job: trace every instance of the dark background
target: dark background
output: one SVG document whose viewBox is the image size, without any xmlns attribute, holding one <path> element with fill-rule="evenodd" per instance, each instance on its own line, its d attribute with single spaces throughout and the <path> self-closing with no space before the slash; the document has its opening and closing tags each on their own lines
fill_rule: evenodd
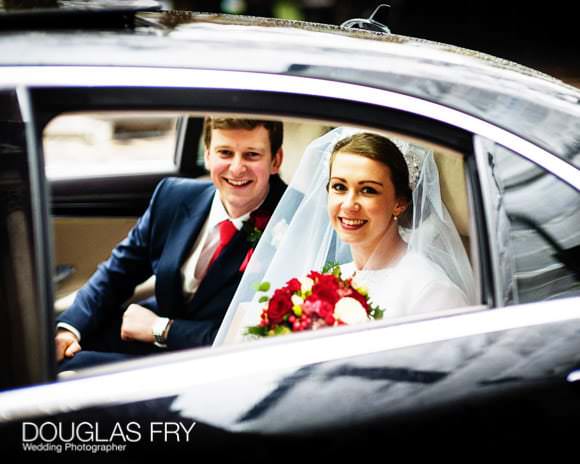
<svg viewBox="0 0 580 464">
<path fill-rule="evenodd" d="M 576 12 L 579 0 L 552 0 L 541 3 L 528 0 L 388 0 L 384 2 L 391 5 L 391 9 L 383 8 L 375 18 L 388 25 L 393 33 L 442 42 L 484 52 L 541 70 L 580 88 L 580 20 Z M 164 9 L 176 9 L 207 12 L 216 12 L 304 20 L 339 25 L 347 19 L 368 17 L 381 2 L 376 0 L 157 0 Z M 79 9 L 90 5 L 127 5 L 129 0 L 0 0 L 0 13 L 34 8 L 64 8 L 73 4 Z"/>
<path fill-rule="evenodd" d="M 393 33 L 448 43 L 484 52 L 520 63 L 541 70 L 580 88 L 580 19 L 575 13 L 577 1 L 552 0 L 544 3 L 514 0 L 469 1 L 457 2 L 445 0 L 390 0 L 388 14 L 380 12 L 377 18 L 388 25 Z M 338 25 L 347 19 L 366 17 L 382 2 L 373 0 L 344 1 L 340 0 L 166 0 L 161 2 L 166 9 L 183 9 L 197 11 L 237 13 L 269 17 L 285 17 Z"/>
</svg>

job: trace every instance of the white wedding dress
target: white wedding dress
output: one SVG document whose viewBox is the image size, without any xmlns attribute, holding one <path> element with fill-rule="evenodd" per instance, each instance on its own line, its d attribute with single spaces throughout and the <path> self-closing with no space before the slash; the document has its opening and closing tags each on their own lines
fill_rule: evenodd
<svg viewBox="0 0 580 464">
<path fill-rule="evenodd" d="M 447 276 L 442 269 L 421 255 L 409 250 L 395 265 L 376 270 L 365 269 L 357 271 L 353 262 L 346 263 L 340 266 L 342 277 L 347 278 L 352 277 L 355 284 L 366 289 L 372 304 L 378 306 L 384 310 L 383 319 L 389 319 L 462 307 L 470 305 L 463 293 Z M 246 328 L 259 323 L 261 311 L 265 304 L 254 301 L 240 303 L 231 324 L 229 332 L 225 339 L 224 344 L 238 343 L 244 341 L 256 339 L 252 336 L 248 337 L 244 335 Z"/>
<path fill-rule="evenodd" d="M 419 254 L 409 250 L 395 265 L 386 268 L 375 270 L 365 269 L 357 271 L 353 262 L 340 265 L 343 278 L 353 277 L 353 282 L 367 289 L 371 302 L 385 311 L 382 318 L 392 318 L 468 306 L 468 302 L 463 293 L 447 276 L 438 266 Z"/>
</svg>

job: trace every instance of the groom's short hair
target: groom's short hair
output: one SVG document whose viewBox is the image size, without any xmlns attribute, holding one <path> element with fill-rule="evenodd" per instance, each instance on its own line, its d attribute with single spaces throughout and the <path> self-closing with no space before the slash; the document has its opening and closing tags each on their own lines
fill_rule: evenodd
<svg viewBox="0 0 580 464">
<path fill-rule="evenodd" d="M 207 117 L 204 122 L 203 138 L 205 147 L 208 149 L 211 143 L 212 129 L 235 129 L 252 130 L 259 126 L 263 126 L 268 131 L 272 157 L 274 156 L 282 146 L 283 138 L 283 123 L 279 121 L 273 121 L 252 119 L 234 118 L 219 118 Z"/>
</svg>

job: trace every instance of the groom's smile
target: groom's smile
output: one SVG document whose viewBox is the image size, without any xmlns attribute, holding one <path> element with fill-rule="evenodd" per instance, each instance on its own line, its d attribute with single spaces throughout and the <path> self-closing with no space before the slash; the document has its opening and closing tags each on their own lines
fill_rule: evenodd
<svg viewBox="0 0 580 464">
<path fill-rule="evenodd" d="M 226 183 L 235 188 L 243 188 L 248 186 L 252 181 L 250 180 L 236 180 L 225 177 L 223 177 L 223 179 Z"/>
</svg>

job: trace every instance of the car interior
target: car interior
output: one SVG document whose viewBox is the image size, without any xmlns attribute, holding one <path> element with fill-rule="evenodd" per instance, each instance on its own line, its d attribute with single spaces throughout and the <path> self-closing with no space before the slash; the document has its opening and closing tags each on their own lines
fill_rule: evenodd
<svg viewBox="0 0 580 464">
<path fill-rule="evenodd" d="M 107 259 L 111 251 L 127 234 L 147 205 L 144 187 L 135 203 L 135 208 L 107 209 L 105 199 L 112 205 L 116 200 L 128 202 L 132 197 L 131 188 L 143 177 L 151 195 L 156 182 L 166 176 L 204 177 L 202 131 L 204 114 L 100 112 L 94 113 L 60 115 L 47 125 L 42 136 L 47 177 L 53 193 L 52 214 L 55 297 L 54 307 L 55 315 L 67 309 L 73 302 L 76 292 L 87 280 L 101 262 Z M 467 170 L 463 154 L 452 148 L 397 132 L 388 132 L 368 129 L 433 150 L 439 170 L 442 197 L 455 223 L 478 278 L 477 249 L 474 245 L 473 220 L 470 214 L 472 201 L 466 176 Z M 290 181 L 308 144 L 335 126 L 332 122 L 290 118 L 284 118 L 284 159 L 281 176 L 286 183 Z M 129 303 L 142 300 L 154 293 L 154 277 L 138 286 Z M 104 189 L 95 194 L 93 190 L 83 194 L 83 181 L 87 185 L 102 184 Z M 188 171 L 181 168 L 188 162 L 194 165 Z"/>
<path fill-rule="evenodd" d="M 166 176 L 207 178 L 203 160 L 203 120 L 210 113 L 100 111 L 88 113 L 64 113 L 51 120 L 42 131 L 44 166 L 51 201 L 53 288 L 53 320 L 71 305 L 77 292 L 101 263 L 107 259 L 115 245 L 122 240 L 146 208 L 156 184 Z M 433 151 L 439 172 L 442 197 L 459 232 L 473 268 L 477 286 L 478 305 L 451 311 L 473 311 L 488 307 L 483 303 L 480 263 L 480 242 L 477 238 L 467 159 L 457 148 L 396 130 L 389 131 L 370 127 L 356 127 L 411 143 Z M 285 182 L 290 182 L 308 143 L 335 127 L 343 124 L 334 121 L 269 115 L 218 113 L 212 112 L 211 116 L 228 116 L 284 120 L 284 160 L 281 176 Z M 153 277 L 136 288 L 134 295 L 127 303 L 140 301 L 154 294 L 155 281 Z M 398 323 L 425 317 L 418 315 L 394 321 Z"/>
</svg>

